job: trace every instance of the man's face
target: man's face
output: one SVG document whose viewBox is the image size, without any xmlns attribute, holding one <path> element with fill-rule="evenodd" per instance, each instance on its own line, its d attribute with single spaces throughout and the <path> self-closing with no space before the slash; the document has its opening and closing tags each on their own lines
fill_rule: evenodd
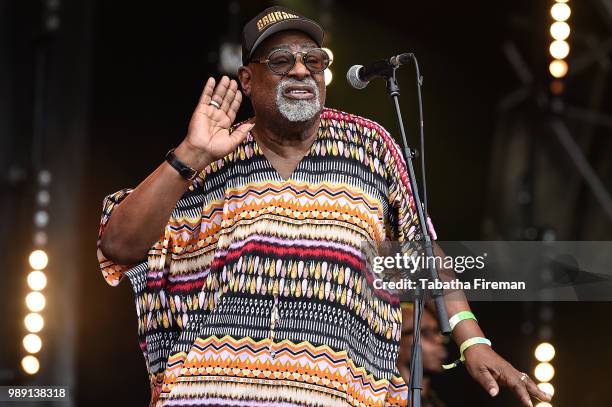
<svg viewBox="0 0 612 407">
<path fill-rule="evenodd" d="M 326 91 L 323 72 L 312 74 L 302 62 L 302 58 L 298 56 L 292 69 L 286 75 L 280 75 L 271 71 L 265 63 L 252 63 L 248 65 L 250 76 L 246 81 L 241 74 L 241 80 L 244 91 L 251 99 L 256 115 L 265 117 L 283 119 L 290 122 L 304 122 L 317 118 L 324 105 L 326 95 Z M 257 49 L 253 59 L 266 59 L 273 50 L 284 49 L 293 52 L 304 52 L 319 46 L 307 35 L 298 31 L 281 31 L 266 39 Z"/>
</svg>

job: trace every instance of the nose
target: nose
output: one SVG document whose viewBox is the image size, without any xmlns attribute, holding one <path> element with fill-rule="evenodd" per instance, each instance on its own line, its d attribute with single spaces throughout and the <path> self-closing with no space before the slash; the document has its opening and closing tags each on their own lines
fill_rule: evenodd
<svg viewBox="0 0 612 407">
<path fill-rule="evenodd" d="M 288 72 L 288 76 L 298 78 L 296 79 L 302 80 L 306 77 L 311 75 L 309 70 L 303 62 L 303 54 L 300 53 L 296 55 L 296 60 L 294 65 L 290 71 Z"/>
</svg>

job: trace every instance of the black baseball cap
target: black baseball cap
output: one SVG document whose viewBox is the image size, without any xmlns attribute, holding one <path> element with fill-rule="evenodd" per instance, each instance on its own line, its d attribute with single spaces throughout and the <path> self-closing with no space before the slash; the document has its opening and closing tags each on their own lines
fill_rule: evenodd
<svg viewBox="0 0 612 407">
<path fill-rule="evenodd" d="M 242 59 L 243 65 L 247 65 L 255 50 L 265 39 L 275 33 L 286 30 L 296 30 L 301 31 L 307 34 L 316 42 L 319 47 L 323 44 L 324 32 L 322 27 L 316 22 L 289 9 L 277 6 L 273 6 L 266 9 L 244 25 L 242 36 Z"/>
</svg>

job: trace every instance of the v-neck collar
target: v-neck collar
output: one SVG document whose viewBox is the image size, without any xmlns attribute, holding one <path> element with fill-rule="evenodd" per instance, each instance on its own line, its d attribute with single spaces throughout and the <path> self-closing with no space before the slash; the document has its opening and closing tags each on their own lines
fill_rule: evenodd
<svg viewBox="0 0 612 407">
<path fill-rule="evenodd" d="M 280 173 L 268 158 L 259 144 L 251 131 L 250 130 L 248 136 L 252 140 L 254 152 L 255 151 L 259 150 L 261 156 L 265 164 L 271 171 L 275 178 L 275 181 L 282 183 L 288 182 L 295 179 L 296 174 L 303 166 L 304 161 L 316 152 L 316 146 L 320 139 L 323 132 L 323 121 L 321 120 L 316 136 L 310 147 L 306 153 L 298 162 L 293 170 L 287 178 L 282 177 Z"/>
</svg>

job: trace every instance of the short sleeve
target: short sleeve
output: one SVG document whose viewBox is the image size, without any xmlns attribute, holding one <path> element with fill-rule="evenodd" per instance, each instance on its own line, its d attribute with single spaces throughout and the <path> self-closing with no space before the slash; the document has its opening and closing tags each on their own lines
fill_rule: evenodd
<svg viewBox="0 0 612 407">
<path fill-rule="evenodd" d="M 406 163 L 399 147 L 395 141 L 387 134 L 387 150 L 384 159 L 386 166 L 388 180 L 389 196 L 389 203 L 395 215 L 395 223 L 394 228 L 397 234 L 396 238 L 399 242 L 404 243 L 422 239 L 422 232 L 419 222 L 415 201 L 410 184 Z M 438 239 L 432 222 L 429 216 L 427 216 L 428 231 L 433 240 Z"/>
<path fill-rule="evenodd" d="M 112 286 L 117 286 L 127 271 L 128 271 L 138 265 L 123 265 L 117 264 L 106 258 L 100 249 L 100 245 L 101 237 L 109 221 L 113 211 L 132 191 L 132 189 L 124 189 L 103 198 L 103 206 L 97 242 L 97 256 L 102 274 L 107 283 Z"/>
<path fill-rule="evenodd" d="M 131 193 L 133 189 L 124 189 L 105 197 L 97 242 L 97 255 L 103 276 L 109 285 L 113 286 L 117 285 L 126 274 L 131 280 L 138 279 L 143 270 L 160 271 L 167 273 L 173 266 L 185 273 L 185 267 L 191 267 L 193 262 L 191 258 L 194 251 L 200 250 L 203 239 L 210 238 L 205 231 L 201 240 L 201 226 L 202 216 L 200 208 L 203 204 L 200 199 L 204 196 L 201 192 L 199 184 L 201 178 L 197 178 L 178 202 L 172 212 L 160 238 L 152 245 L 141 262 L 129 265 L 118 264 L 106 258 L 100 249 L 100 241 L 102 236 L 115 208 Z"/>
</svg>

